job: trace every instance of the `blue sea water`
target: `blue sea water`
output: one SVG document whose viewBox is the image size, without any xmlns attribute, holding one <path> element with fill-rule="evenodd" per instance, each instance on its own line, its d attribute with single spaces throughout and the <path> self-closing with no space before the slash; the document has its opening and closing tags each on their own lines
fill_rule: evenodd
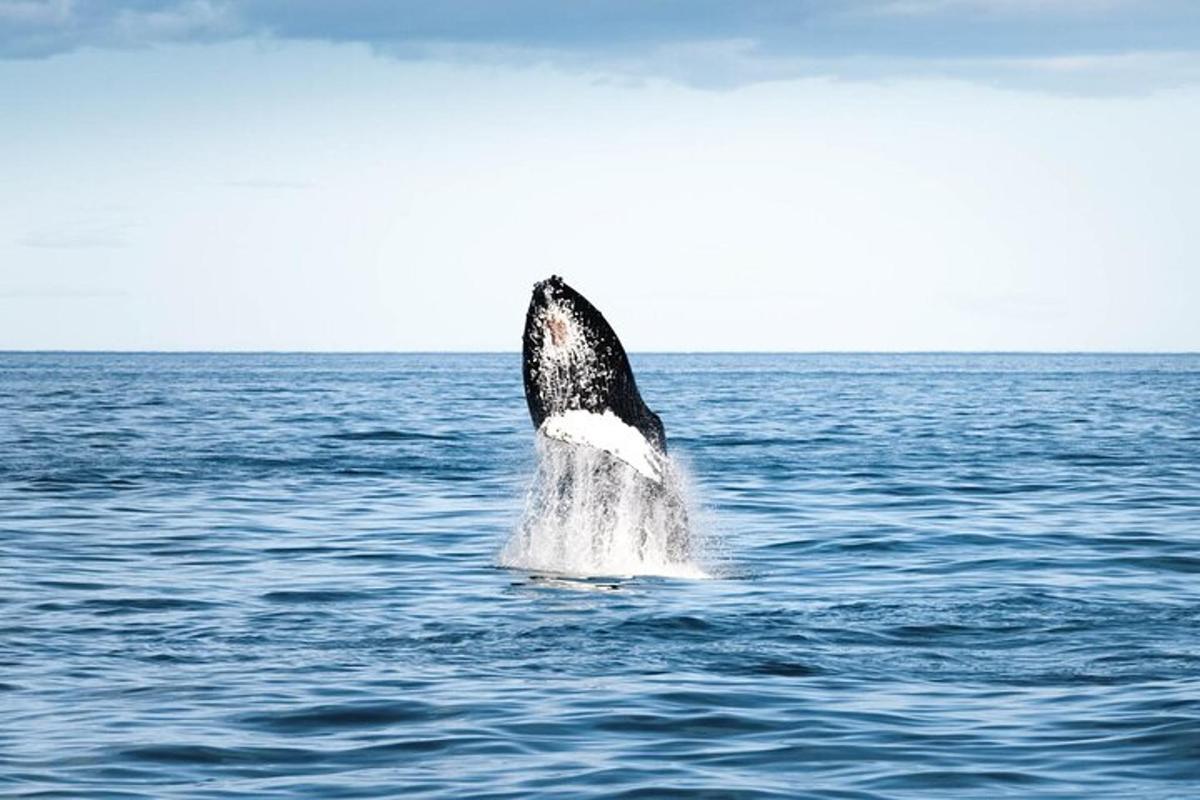
<svg viewBox="0 0 1200 800">
<path fill-rule="evenodd" d="M 673 451 L 690 472 L 710 547 L 710 580 L 618 576 L 558 584 L 494 566 L 498 552 L 518 522 L 535 455 L 516 355 L 0 354 L 0 795 L 19 797 L 190 798 L 491 797 L 1200 798 L 1200 355 L 635 355 L 642 394 L 663 417 Z"/>
</svg>

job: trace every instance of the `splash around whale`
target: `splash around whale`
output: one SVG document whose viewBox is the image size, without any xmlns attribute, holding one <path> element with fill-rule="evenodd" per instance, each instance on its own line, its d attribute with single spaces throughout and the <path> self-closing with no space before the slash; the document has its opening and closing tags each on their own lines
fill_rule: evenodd
<svg viewBox="0 0 1200 800">
<path fill-rule="evenodd" d="M 625 350 L 604 316 L 585 298 L 556 275 L 535 285 L 526 316 L 523 340 L 523 374 L 526 399 L 535 431 L 538 465 L 528 493 L 522 521 L 500 553 L 499 565 L 571 577 L 653 575 L 680 577 L 707 577 L 708 573 L 699 563 L 698 537 L 689 522 L 687 485 L 681 468 L 669 457 L 663 421 L 642 400 Z"/>
</svg>

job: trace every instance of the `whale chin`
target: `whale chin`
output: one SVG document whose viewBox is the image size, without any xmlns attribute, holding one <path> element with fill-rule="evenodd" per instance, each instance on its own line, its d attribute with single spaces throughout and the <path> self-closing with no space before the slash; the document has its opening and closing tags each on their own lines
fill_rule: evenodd
<svg viewBox="0 0 1200 800">
<path fill-rule="evenodd" d="M 663 484 L 666 468 L 666 457 L 644 437 L 640 431 L 624 422 L 612 412 L 595 413 L 576 409 L 547 417 L 537 431 L 540 435 L 573 445 L 590 447 L 607 453 L 630 467 L 639 474 L 656 484 Z"/>
</svg>

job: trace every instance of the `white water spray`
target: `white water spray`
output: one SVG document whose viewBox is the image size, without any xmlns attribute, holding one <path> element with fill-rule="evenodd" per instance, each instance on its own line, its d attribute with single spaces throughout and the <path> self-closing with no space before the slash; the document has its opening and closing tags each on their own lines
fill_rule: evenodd
<svg viewBox="0 0 1200 800">
<path fill-rule="evenodd" d="M 501 566 L 577 577 L 646 575 L 699 578 L 710 576 L 700 564 L 700 541 L 689 524 L 686 483 L 677 464 L 665 458 L 661 483 L 647 479 L 627 463 L 600 449 L 551 438 L 539 431 L 537 440 L 538 467 L 526 500 L 523 519 L 497 558 Z"/>
</svg>

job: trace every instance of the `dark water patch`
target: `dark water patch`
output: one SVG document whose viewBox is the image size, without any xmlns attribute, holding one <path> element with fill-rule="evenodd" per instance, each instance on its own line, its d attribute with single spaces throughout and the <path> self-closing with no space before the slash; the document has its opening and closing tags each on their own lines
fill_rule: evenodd
<svg viewBox="0 0 1200 800">
<path fill-rule="evenodd" d="M 667 735 L 674 739 L 683 738 L 705 739 L 709 737 L 755 735 L 775 730 L 774 724 L 751 715 L 725 713 L 673 714 L 669 718 L 656 713 L 607 713 L 593 722 L 595 729 L 618 735 L 643 736 L 655 737 Z"/>
<path fill-rule="evenodd" d="M 37 585 L 52 589 L 58 589 L 70 591 L 99 591 L 114 588 L 110 584 L 82 581 L 60 580 L 43 580 L 37 581 Z"/>
<path fill-rule="evenodd" d="M 260 597 L 267 602 L 287 604 L 317 604 L 346 602 L 364 599 L 370 595 L 356 591 L 324 590 L 280 590 L 265 593 Z"/>
<path fill-rule="evenodd" d="M 333 470 L 334 474 L 346 477 L 386 477 L 395 473 L 383 468 L 350 467 L 348 468 L 340 468 Z"/>
<path fill-rule="evenodd" d="M 459 437 L 448 434 L 439 434 L 417 431 L 383 430 L 374 430 L 371 431 L 345 432 L 325 435 L 323 438 L 343 441 L 360 442 L 426 441 L 456 441 Z"/>
<path fill-rule="evenodd" d="M 99 440 L 120 442 L 125 441 L 131 441 L 144 438 L 144 434 L 131 430 L 98 430 L 86 431 L 74 434 L 82 439 L 89 440 Z"/>
<path fill-rule="evenodd" d="M 257 712 L 238 716 L 235 721 L 238 725 L 263 730 L 304 735 L 322 735 L 330 731 L 345 729 L 369 729 L 401 725 L 422 724 L 455 718 L 462 715 L 456 710 L 417 701 L 407 701 L 375 704 L 363 703 L 328 704 L 274 712 Z"/>
<path fill-rule="evenodd" d="M 158 744 L 138 746 L 127 748 L 114 754 L 114 759 L 162 764 L 180 767 L 196 767 L 242 765 L 252 767 L 259 772 L 283 765 L 311 765 L 319 763 L 323 759 L 320 751 L 299 748 L 229 747 L 190 744 Z"/>
<path fill-rule="evenodd" d="M 1191 574 L 1200 573 L 1200 556 L 1191 556 L 1163 554 L 1159 555 L 1131 556 L 1100 560 L 1095 563 L 1097 567 L 1109 567 L 1127 570 L 1140 574 L 1160 572 Z"/>
<path fill-rule="evenodd" d="M 361 552 L 351 553 L 339 552 L 332 558 L 354 561 L 369 561 L 403 563 L 413 563 L 417 562 L 439 560 L 438 558 L 425 555 L 411 555 L 405 556 L 390 552 Z"/>
<path fill-rule="evenodd" d="M 91 609 L 98 615 L 152 612 L 205 611 L 218 604 L 208 601 L 161 597 L 125 597 L 123 598 L 94 598 L 78 601 L 79 606 Z"/>
<path fill-rule="evenodd" d="M 1028 772 L 1012 771 L 977 771 L 967 769 L 963 770 L 926 770 L 885 776 L 865 783 L 871 788 L 881 790 L 902 790 L 943 792 L 948 791 L 970 791 L 987 790 L 1008 794 L 1008 789 L 1018 789 L 1023 793 L 1039 785 L 1050 785 L 1056 782 L 1052 779 Z"/>
<path fill-rule="evenodd" d="M 327 556 L 341 553 L 341 548 L 333 546 L 312 544 L 314 545 L 264 547 L 262 551 L 265 554 L 283 556 Z"/>
<path fill-rule="evenodd" d="M 1050 458 L 1070 464 L 1086 467 L 1136 467 L 1144 465 L 1144 461 L 1131 457 L 1125 453 L 1081 452 L 1062 452 L 1050 454 Z"/>
<path fill-rule="evenodd" d="M 667 617 L 632 618 L 619 623 L 619 636 L 653 636 L 657 635 L 695 637 L 712 635 L 717 625 L 698 616 L 686 615 Z"/>
<path fill-rule="evenodd" d="M 486 752 L 495 748 L 495 741 L 487 736 L 475 734 L 435 735 L 423 737 L 406 738 L 387 743 L 356 748 L 342 755 L 347 762 L 368 767 L 395 763 L 397 759 L 423 756 L 427 757 L 450 753 L 463 754 L 480 749 Z"/>
</svg>

